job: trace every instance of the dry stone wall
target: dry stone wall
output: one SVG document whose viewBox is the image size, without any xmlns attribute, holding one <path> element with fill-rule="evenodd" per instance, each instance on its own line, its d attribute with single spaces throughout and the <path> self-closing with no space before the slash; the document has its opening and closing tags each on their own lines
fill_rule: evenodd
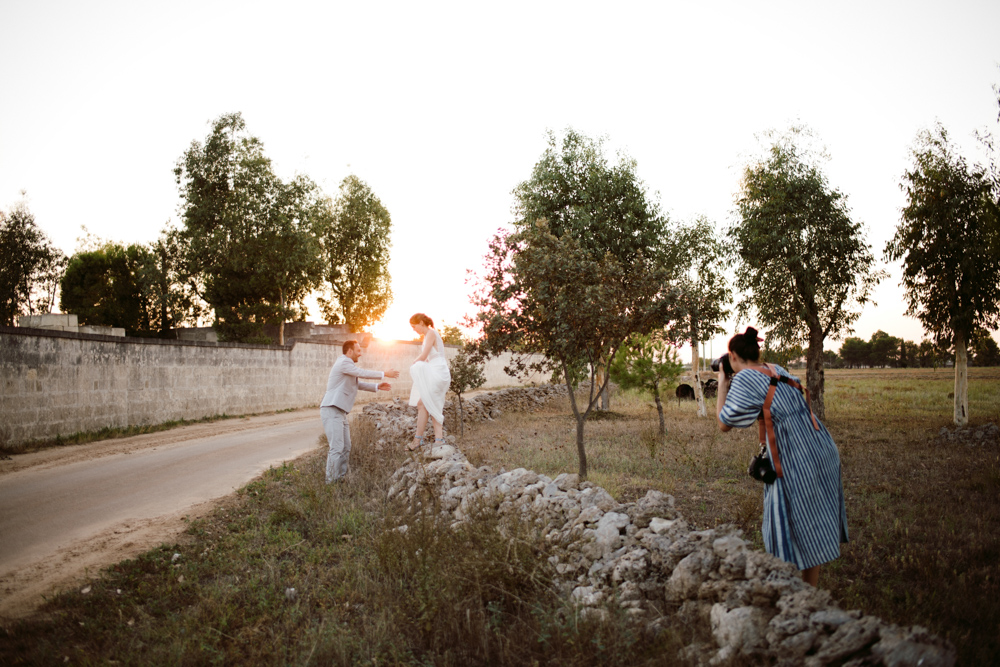
<svg viewBox="0 0 1000 667">
<path fill-rule="evenodd" d="M 613 606 L 623 609 L 649 634 L 675 622 L 701 626 L 712 641 L 685 647 L 681 660 L 707 665 L 744 664 L 747 660 L 784 665 L 912 665 L 951 667 L 955 662 L 954 647 L 918 626 L 902 628 L 856 610 L 846 611 L 834 604 L 829 593 L 804 583 L 795 567 L 766 553 L 753 550 L 735 527 L 726 525 L 707 530 L 693 530 L 676 509 L 674 497 L 652 490 L 637 502 L 619 503 L 605 489 L 567 473 L 553 479 L 523 468 L 507 471 L 473 466 L 452 443 L 425 449 L 393 474 L 389 497 L 415 513 L 434 512 L 456 529 L 482 508 L 532 524 L 539 539 L 548 542 L 556 585 L 584 616 L 604 617 Z M 474 419 L 489 419 L 520 406 L 531 409 L 566 391 L 550 387 L 505 390 L 472 398 Z M 363 413 L 375 422 L 382 439 L 393 444 L 412 437 L 414 413 L 399 403 L 366 406 Z"/>
</svg>

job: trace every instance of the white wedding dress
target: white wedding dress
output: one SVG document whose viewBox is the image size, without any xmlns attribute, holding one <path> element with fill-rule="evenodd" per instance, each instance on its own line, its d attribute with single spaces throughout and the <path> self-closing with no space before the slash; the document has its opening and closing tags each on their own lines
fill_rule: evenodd
<svg viewBox="0 0 1000 667">
<path fill-rule="evenodd" d="M 409 405 L 416 406 L 420 400 L 431 417 L 440 424 L 444 422 L 443 412 L 445 397 L 450 385 L 451 378 L 442 339 L 434 329 L 429 329 L 425 337 L 425 341 L 433 335 L 433 341 L 426 361 L 415 362 L 410 369 L 412 385 L 409 401 Z"/>
</svg>

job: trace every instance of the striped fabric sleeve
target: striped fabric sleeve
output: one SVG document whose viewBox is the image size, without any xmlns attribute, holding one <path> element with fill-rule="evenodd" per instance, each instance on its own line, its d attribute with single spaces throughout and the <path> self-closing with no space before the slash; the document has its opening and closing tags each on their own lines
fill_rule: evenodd
<svg viewBox="0 0 1000 667">
<path fill-rule="evenodd" d="M 751 426 L 756 419 L 764 403 L 769 382 L 765 375 L 751 371 L 743 371 L 733 377 L 726 397 L 726 401 L 719 416 L 722 423 L 735 428 L 745 428 Z"/>
</svg>

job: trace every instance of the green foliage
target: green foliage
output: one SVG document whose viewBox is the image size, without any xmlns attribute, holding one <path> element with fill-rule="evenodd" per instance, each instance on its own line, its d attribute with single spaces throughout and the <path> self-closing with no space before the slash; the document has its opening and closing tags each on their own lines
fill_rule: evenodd
<svg viewBox="0 0 1000 667">
<path fill-rule="evenodd" d="M 439 332 L 444 343 L 461 346 L 465 344 L 465 339 L 461 330 L 457 326 L 443 325 Z"/>
<path fill-rule="evenodd" d="M 449 390 L 460 396 L 465 392 L 476 389 L 482 386 L 486 380 L 483 370 L 483 364 L 476 362 L 464 348 L 459 350 L 455 356 L 449 363 L 451 378 Z"/>
<path fill-rule="evenodd" d="M 782 344 L 775 340 L 767 340 L 761 352 L 762 360 L 771 363 L 776 364 L 785 368 L 789 368 L 793 362 L 800 360 L 803 356 L 805 352 L 801 345 L 793 344 Z"/>
<path fill-rule="evenodd" d="M 36 225 L 34 216 L 22 201 L 12 207 L 8 213 L 0 212 L 0 313 L 0 325 L 13 326 L 16 316 L 49 312 L 54 303 L 55 288 L 66 265 L 66 257 Z"/>
<path fill-rule="evenodd" d="M 727 306 L 733 297 L 723 271 L 727 260 L 727 249 L 722 240 L 718 238 L 714 225 L 706 217 L 699 217 L 690 223 L 678 225 L 671 230 L 672 242 L 671 249 L 678 272 L 677 284 L 680 301 L 688 317 L 678 320 L 668 335 L 670 340 L 695 344 L 726 332 L 722 324 L 729 314 Z"/>
<path fill-rule="evenodd" d="M 877 330 L 871 337 L 869 351 L 869 366 L 883 368 L 889 366 L 898 366 L 899 350 L 902 340 L 892 336 L 881 330 Z"/>
<path fill-rule="evenodd" d="M 259 140 L 248 133 L 239 112 L 218 117 L 204 144 L 194 141 L 178 162 L 174 172 L 183 202 L 181 210 L 184 224 L 180 239 L 184 246 L 187 271 L 203 289 L 202 296 L 215 311 L 215 325 L 221 339 L 249 342 L 271 342 L 263 333 L 264 323 L 280 324 L 297 315 L 304 299 L 319 284 L 323 271 L 321 249 L 313 227 L 327 214 L 316 185 L 302 175 L 285 184 L 276 176 Z"/>
<path fill-rule="evenodd" d="M 465 392 L 479 388 L 486 382 L 483 364 L 479 362 L 463 347 L 449 363 L 451 379 L 449 390 L 455 393 L 459 402 L 460 435 L 464 436 L 464 409 L 462 403 L 462 396 Z"/>
<path fill-rule="evenodd" d="M 204 310 L 190 277 L 183 273 L 183 251 L 177 230 L 166 228 L 156 242 L 149 245 L 135 244 L 125 245 L 100 240 L 90 236 L 82 239 L 82 249 L 73 255 L 61 280 L 61 307 L 64 312 L 77 314 L 81 324 L 126 328 L 126 335 L 172 337 L 171 330 L 185 323 L 195 323 Z"/>
<path fill-rule="evenodd" d="M 645 186 L 636 174 L 636 161 L 622 154 L 614 165 L 605 156 L 601 139 L 593 140 L 569 128 L 561 142 L 552 131 L 548 132 L 548 147 L 534 167 L 530 178 L 515 187 L 515 225 L 518 230 L 527 230 L 541 220 L 546 220 L 549 232 L 557 238 L 568 236 L 574 238 L 586 253 L 595 256 L 610 254 L 626 265 L 641 256 L 647 258 L 662 257 L 666 249 L 663 240 L 666 222 L 656 202 L 647 196 Z"/>
<path fill-rule="evenodd" d="M 171 330 L 186 324 L 196 324 L 205 313 L 205 303 L 199 296 L 199 285 L 195 277 L 191 275 L 185 261 L 185 248 L 180 231 L 166 226 L 161 232 L 160 237 L 148 247 L 152 259 L 141 267 L 139 278 L 144 287 L 144 292 L 149 301 L 151 328 L 162 337 L 169 337 Z"/>
<path fill-rule="evenodd" d="M 108 242 L 100 248 L 79 252 L 70 257 L 67 268 L 62 278 L 60 307 L 64 312 L 77 314 L 81 324 L 124 328 L 129 336 L 148 334 L 151 330 L 151 306 L 142 277 L 147 266 L 154 263 L 154 256 L 145 246 L 134 244 L 126 246 Z"/>
<path fill-rule="evenodd" d="M 339 196 L 325 212 L 320 228 L 323 245 L 325 279 L 329 282 L 330 298 L 320 298 L 319 303 L 328 323 L 344 322 L 350 326 L 352 331 L 361 331 L 381 318 L 392 301 L 391 278 L 388 271 L 391 227 L 390 214 L 366 183 L 354 175 L 349 175 L 341 182 Z"/>
<path fill-rule="evenodd" d="M 659 436 L 663 438 L 666 434 L 661 398 L 661 392 L 673 388 L 683 369 L 675 348 L 656 335 L 636 335 L 619 348 L 609 367 L 610 378 L 624 389 L 637 389 L 652 396 L 657 407 L 659 419 Z"/>
<path fill-rule="evenodd" d="M 483 287 L 472 300 L 479 308 L 477 319 L 483 328 L 484 337 L 478 342 L 478 349 L 491 355 L 507 350 L 539 354 L 549 361 L 528 362 L 516 354 L 510 370 L 546 372 L 553 361 L 571 388 L 575 370 L 584 367 L 590 370 L 590 397 L 582 410 L 571 392 L 571 404 L 578 423 L 577 440 L 581 476 L 586 476 L 586 455 L 583 446 L 583 423 L 599 397 L 601 387 L 595 387 L 596 370 L 605 359 L 610 359 L 632 334 L 648 332 L 674 319 L 675 298 L 664 268 L 640 255 L 628 266 L 623 266 L 611 253 L 595 258 L 570 236 L 556 237 L 541 223 L 537 228 L 508 235 L 499 234 L 492 240 Z"/>
<path fill-rule="evenodd" d="M 972 354 L 972 365 L 979 366 L 1000 366 L 1000 347 L 988 331 L 981 329 L 977 329 L 973 334 L 970 341 L 970 351 Z"/>
<path fill-rule="evenodd" d="M 980 165 L 968 163 L 951 143 L 944 128 L 938 124 L 934 130 L 921 132 L 913 152 L 913 167 L 905 173 L 901 186 L 907 201 L 894 237 L 885 247 L 886 260 L 903 262 L 903 285 L 908 308 L 905 314 L 917 317 L 927 331 L 940 341 L 951 343 L 958 333 L 966 342 L 977 327 L 996 329 L 1000 324 L 1000 226 L 996 203 L 1000 190 L 990 177 L 988 169 Z"/>
<path fill-rule="evenodd" d="M 839 353 L 845 365 L 849 368 L 858 368 L 870 365 L 870 358 L 871 354 L 870 345 L 867 341 L 857 337 L 849 337 L 844 340 Z"/>
<path fill-rule="evenodd" d="M 561 146 L 551 132 L 548 147 L 529 178 L 515 189 L 515 232 L 499 232 L 491 241 L 479 289 L 472 301 L 480 310 L 473 320 L 482 326 L 483 338 L 477 343 L 477 353 L 491 355 L 510 350 L 517 353 L 508 372 L 561 370 L 570 388 L 571 405 L 577 421 L 577 445 L 581 478 L 586 476 L 587 467 L 583 436 L 585 421 L 607 383 L 607 374 L 598 382 L 600 373 L 629 336 L 661 329 L 679 318 L 678 297 L 671 283 L 678 268 L 666 243 L 666 221 L 636 175 L 634 161 L 623 156 L 614 166 L 604 157 L 600 143 L 568 129 Z M 590 391 L 587 405 L 581 409 L 572 390 L 574 377 L 582 367 L 590 371 Z M 535 353 L 547 360 L 527 363 L 522 355 Z"/>
<path fill-rule="evenodd" d="M 874 259 L 862 225 L 851 220 L 845 196 L 830 185 L 817 164 L 820 155 L 803 147 L 810 134 L 796 126 L 782 136 L 768 135 L 772 142 L 764 158 L 746 166 L 736 204 L 739 217 L 726 232 L 737 260 L 736 281 L 745 291 L 736 308 L 743 319 L 755 313 L 760 324 L 780 343 L 808 344 L 807 382 L 815 411 L 821 419 L 825 413 L 823 404 L 822 356 L 824 339 L 847 334 L 885 272 L 874 270 Z"/>
</svg>

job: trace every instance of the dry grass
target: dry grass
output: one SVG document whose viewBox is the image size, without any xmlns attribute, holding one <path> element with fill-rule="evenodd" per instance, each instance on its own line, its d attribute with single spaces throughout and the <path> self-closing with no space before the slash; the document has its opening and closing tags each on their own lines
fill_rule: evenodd
<svg viewBox="0 0 1000 667">
<path fill-rule="evenodd" d="M 359 419 L 353 427 L 352 472 L 343 483 L 324 485 L 324 451 L 273 470 L 241 490 L 231 503 L 192 525 L 184 545 L 168 545 L 105 570 L 86 593 L 68 591 L 48 603 L 44 616 L 0 630 L 0 664 L 274 664 L 597 665 L 676 664 L 677 648 L 692 639 L 696 630 L 676 624 L 655 637 L 644 636 L 618 615 L 604 625 L 584 624 L 552 589 L 544 551 L 521 526 L 504 526 L 515 541 L 498 540 L 497 517 L 485 513 L 462 531 L 447 530 L 429 519 L 404 515 L 385 501 L 389 476 L 405 460 L 401 450 L 375 448 L 371 424 Z M 943 371 L 848 371 L 828 373 L 827 423 L 841 450 L 852 540 L 841 559 L 825 569 L 820 580 L 848 608 L 860 608 L 901 624 L 918 623 L 950 638 L 959 648 L 959 664 L 994 664 L 1000 652 L 1000 451 L 961 445 L 948 450 L 934 444 L 939 429 L 950 424 L 951 375 Z M 693 402 L 666 402 L 668 435 L 659 442 L 653 403 L 632 394 L 613 397 L 614 418 L 588 422 L 586 432 L 591 478 L 622 500 L 635 499 L 653 487 L 673 494 L 682 513 L 697 527 L 735 522 L 758 546 L 762 487 L 744 474 L 757 445 L 752 430 L 721 434 L 712 418 L 697 418 Z M 534 414 L 511 414 L 468 429 L 461 445 L 473 463 L 507 468 L 526 467 L 551 475 L 577 471 L 574 423 L 568 404 L 554 404 Z M 1000 422 L 1000 369 L 971 369 L 970 383 L 972 423 Z M 411 527 L 405 534 L 390 530 L 402 522 Z"/>
<path fill-rule="evenodd" d="M 826 423 L 841 451 L 851 544 L 844 545 L 842 558 L 822 570 L 821 581 L 846 608 L 858 608 L 901 624 L 920 624 L 950 638 L 960 649 L 960 664 L 988 664 L 1000 658 L 1000 452 L 997 447 L 939 446 L 936 439 L 941 427 L 951 427 L 953 374 L 942 369 L 827 371 Z M 613 398 L 611 409 L 624 418 L 588 422 L 585 434 L 591 480 L 605 487 L 621 501 L 634 499 L 652 487 L 675 495 L 680 510 L 691 523 L 703 527 L 733 522 L 760 548 L 762 486 L 745 475 L 746 465 L 757 448 L 757 429 L 719 433 L 714 417 L 698 418 L 694 402 L 664 402 L 668 431 L 665 443 L 657 443 L 655 405 L 634 394 L 622 394 Z M 467 431 L 463 447 L 474 464 L 530 468 L 550 475 L 577 470 L 574 423 L 567 401 L 533 414 L 511 415 L 505 420 L 483 424 Z M 1000 423 L 1000 368 L 974 368 L 970 370 L 970 424 Z"/>
<path fill-rule="evenodd" d="M 167 545 L 107 569 L 84 592 L 68 590 L 44 606 L 44 616 L 0 629 L 0 664 L 107 664 L 398 665 L 623 665 L 656 664 L 677 652 L 687 637 L 670 627 L 655 637 L 643 638 L 620 611 L 606 623 L 587 623 L 553 590 L 548 562 L 540 541 L 518 522 L 497 530 L 499 518 L 485 511 L 457 532 L 425 516 L 410 516 L 386 502 L 389 476 L 405 460 L 401 450 L 376 448 L 371 423 L 359 418 L 352 428 L 352 471 L 340 484 L 324 485 L 325 452 L 321 451 L 270 471 L 241 490 L 232 502 L 192 525 L 184 544 Z M 403 523 L 409 527 L 404 534 L 393 529 Z"/>
</svg>

